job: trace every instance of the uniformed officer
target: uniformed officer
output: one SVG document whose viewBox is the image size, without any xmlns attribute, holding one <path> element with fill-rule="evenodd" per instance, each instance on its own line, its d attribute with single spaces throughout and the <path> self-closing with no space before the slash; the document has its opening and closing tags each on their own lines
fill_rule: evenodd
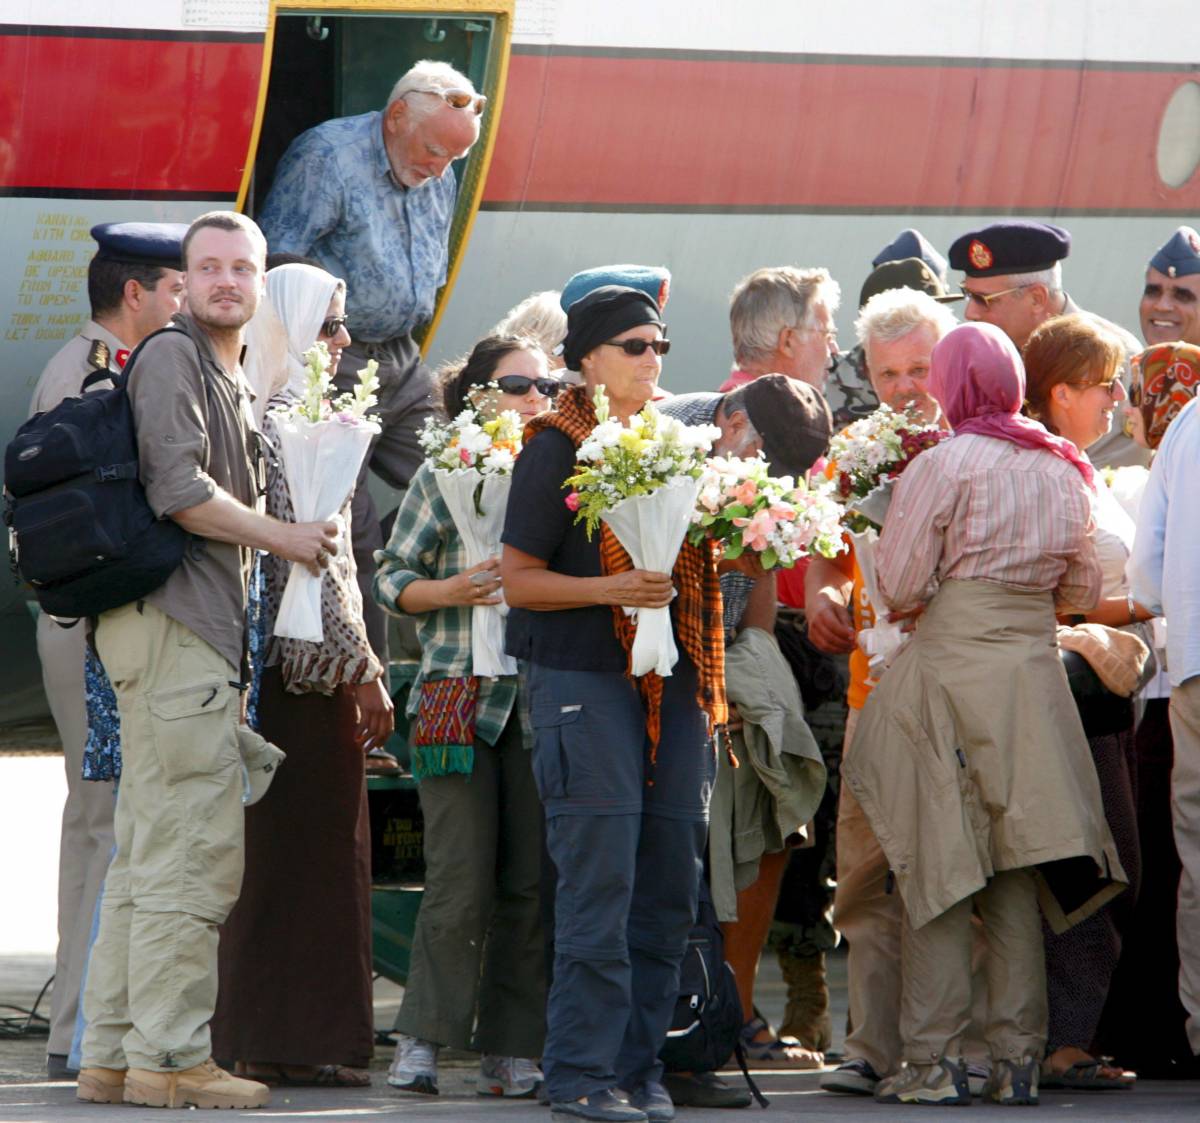
<svg viewBox="0 0 1200 1123">
<path fill-rule="evenodd" d="M 948 261 L 916 228 L 906 228 L 899 233 L 894 240 L 876 254 L 871 263 L 874 269 L 884 264 L 918 257 L 933 273 L 944 288 L 948 286 Z M 864 299 L 859 307 L 866 303 Z"/>
<path fill-rule="evenodd" d="M 950 267 L 964 271 L 965 319 L 991 323 L 1003 330 L 1020 350 L 1034 330 L 1051 317 L 1068 314 L 1086 314 L 1120 338 L 1128 357 L 1140 350 L 1136 339 L 1124 328 L 1080 308 L 1063 289 L 1061 261 L 1070 254 L 1071 234 L 1057 225 L 1014 218 L 965 233 L 954 242 L 949 250 Z M 1089 456 L 1098 467 L 1148 463 L 1148 455 L 1117 427 L 1090 447 Z M 1128 390 L 1129 372 L 1127 361 L 1121 379 Z"/>
<path fill-rule="evenodd" d="M 114 798 L 111 782 L 84 782 L 80 774 L 87 732 L 84 693 L 84 627 L 64 629 L 42 614 L 38 619 L 37 642 L 45 690 L 64 750 L 68 793 L 63 810 L 58 891 L 58 945 L 50 1017 L 47 1068 L 52 1079 L 65 1075 L 75 1025 L 81 981 L 95 904 L 112 851 Z M 39 378 L 32 397 L 31 414 L 51 409 L 64 398 L 80 394 L 83 381 L 97 369 L 118 373 L 133 348 L 150 333 L 165 326 L 182 305 L 181 241 L 187 227 L 181 224 L 120 223 L 98 225 L 90 231 L 100 247 L 87 268 L 91 319 L 78 334 L 50 359 Z"/>
<path fill-rule="evenodd" d="M 1146 273 L 1145 286 L 1139 309 L 1142 333 L 1147 346 L 1179 340 L 1200 347 L 1200 234 L 1191 227 L 1181 226 L 1150 260 Z"/>
</svg>

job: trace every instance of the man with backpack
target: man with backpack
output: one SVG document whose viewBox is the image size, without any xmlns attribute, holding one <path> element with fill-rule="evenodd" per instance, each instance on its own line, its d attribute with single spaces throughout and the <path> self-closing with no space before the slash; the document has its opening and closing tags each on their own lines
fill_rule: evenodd
<svg viewBox="0 0 1200 1123">
<path fill-rule="evenodd" d="M 191 536 L 180 563 L 162 585 L 138 599 L 98 615 L 95 644 L 117 696 L 122 732 L 123 769 L 116 810 L 116 851 L 105 886 L 99 935 L 90 960 L 84 1003 L 87 1017 L 77 1095 L 86 1102 L 252 1109 L 269 1101 L 268 1087 L 227 1074 L 212 1061 L 209 1025 L 216 999 L 218 928 L 238 898 L 243 868 L 243 783 L 238 728 L 242 707 L 247 586 L 252 548 L 261 548 L 319 571 L 336 547 L 333 523 L 281 523 L 256 511 L 263 473 L 240 357 L 244 330 L 263 293 L 266 245 L 257 225 L 235 212 L 210 212 L 193 221 L 182 241 L 188 313 L 174 317 L 171 330 L 158 333 L 133 357 L 126 387 L 136 430 L 139 477 L 154 515 L 172 520 Z"/>
<path fill-rule="evenodd" d="M 84 689 L 85 631 L 82 627 L 62 628 L 43 612 L 37 622 L 37 645 L 46 696 L 63 746 L 67 783 L 62 819 L 58 885 L 58 940 L 47 1049 L 47 1072 L 51 1079 L 64 1079 L 76 1018 L 82 973 L 95 903 L 109 860 L 113 842 L 113 794 L 111 782 L 85 782 L 80 774 L 87 733 Z M 182 306 L 181 242 L 187 228 L 184 224 L 112 223 L 91 228 L 99 249 L 88 265 L 87 280 L 91 320 L 48 361 L 35 386 L 30 416 L 52 408 L 65 398 L 80 394 L 84 380 L 96 370 L 119 371 L 132 349 L 152 332 L 164 327 Z"/>
</svg>

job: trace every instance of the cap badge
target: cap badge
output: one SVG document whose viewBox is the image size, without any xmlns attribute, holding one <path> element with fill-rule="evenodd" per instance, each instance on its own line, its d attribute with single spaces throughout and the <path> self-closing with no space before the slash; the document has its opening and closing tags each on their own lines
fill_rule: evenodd
<svg viewBox="0 0 1200 1123">
<path fill-rule="evenodd" d="M 994 264 L 994 256 L 988 247 L 979 240 L 973 240 L 970 244 L 968 251 L 968 257 L 973 267 L 977 269 L 988 269 Z"/>
</svg>

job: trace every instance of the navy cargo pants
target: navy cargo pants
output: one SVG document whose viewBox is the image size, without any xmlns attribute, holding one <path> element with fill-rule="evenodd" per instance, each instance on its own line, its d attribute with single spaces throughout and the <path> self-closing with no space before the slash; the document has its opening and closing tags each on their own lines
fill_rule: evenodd
<svg viewBox="0 0 1200 1123">
<path fill-rule="evenodd" d="M 542 1060 L 551 1101 L 569 1101 L 616 1085 L 630 1091 L 663 1075 L 658 1056 L 674 1009 L 681 961 L 696 913 L 715 760 L 696 695 L 696 671 L 683 655 L 664 687 L 661 739 L 655 765 L 651 765 L 644 709 L 635 684 L 622 673 L 569 671 L 530 664 L 528 677 L 535 742 L 532 767 L 545 810 L 548 852 L 557 870 L 554 976 L 547 1007 L 547 1036 Z"/>
</svg>

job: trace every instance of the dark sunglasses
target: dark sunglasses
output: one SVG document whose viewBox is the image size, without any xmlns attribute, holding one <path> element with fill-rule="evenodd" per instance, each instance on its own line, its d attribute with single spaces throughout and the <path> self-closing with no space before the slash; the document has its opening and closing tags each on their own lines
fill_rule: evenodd
<svg viewBox="0 0 1200 1123">
<path fill-rule="evenodd" d="M 512 375 L 507 375 L 496 378 L 496 384 L 500 391 L 509 394 L 521 396 L 528 394 L 529 390 L 535 385 L 539 394 L 549 398 L 554 398 L 562 387 L 562 383 L 557 379 L 545 378 L 534 379 L 526 376 Z"/>
<path fill-rule="evenodd" d="M 648 349 L 652 349 L 657 355 L 662 356 L 668 354 L 670 347 L 670 341 L 666 339 L 659 339 L 650 341 L 638 338 L 619 341 L 606 341 L 603 345 L 620 348 L 628 355 L 636 357 L 643 356 Z"/>
<path fill-rule="evenodd" d="M 328 319 L 323 322 L 321 328 L 321 334 L 328 338 L 334 338 L 347 323 L 347 317 L 343 316 Z"/>
</svg>

